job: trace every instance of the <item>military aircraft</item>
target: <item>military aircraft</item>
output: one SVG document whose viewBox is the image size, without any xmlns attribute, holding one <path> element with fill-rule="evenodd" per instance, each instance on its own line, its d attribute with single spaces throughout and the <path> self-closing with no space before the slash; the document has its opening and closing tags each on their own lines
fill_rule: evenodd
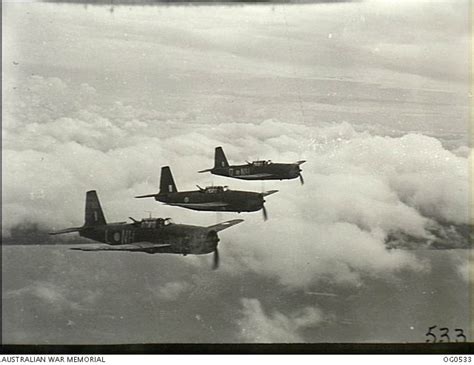
<svg viewBox="0 0 474 365">
<path fill-rule="evenodd" d="M 179 224 L 175 224 L 168 218 L 149 218 L 138 221 L 130 217 L 133 223 L 120 222 L 107 224 L 96 191 L 86 192 L 85 221 L 84 226 L 64 229 L 56 232 L 50 232 L 51 235 L 78 232 L 80 236 L 106 244 L 98 247 L 75 247 L 70 249 L 85 251 L 115 251 L 144 252 L 149 254 L 166 253 L 181 254 L 185 256 L 189 254 L 199 255 L 203 254 L 214 253 L 213 268 L 217 269 L 219 262 L 219 256 L 217 246 L 219 241 L 218 232 L 244 221 L 240 219 L 235 219 L 207 227 Z"/>
<path fill-rule="evenodd" d="M 248 163 L 241 165 L 229 165 L 229 164 L 221 146 L 215 148 L 214 168 L 198 171 L 199 173 L 210 172 L 213 174 L 223 176 L 239 179 L 250 180 L 274 180 L 293 179 L 299 177 L 301 184 L 304 184 L 304 180 L 301 174 L 301 170 L 300 165 L 307 161 L 301 160 L 294 163 L 274 163 L 269 160 L 260 160 L 251 162 L 245 161 Z"/>
<path fill-rule="evenodd" d="M 199 190 L 187 191 L 178 191 L 169 166 L 164 166 L 161 170 L 159 193 L 136 196 L 136 198 L 151 198 L 169 205 L 177 206 L 200 211 L 218 211 L 239 212 L 253 212 L 262 209 L 264 220 L 268 218 L 267 212 L 264 203 L 264 197 L 277 192 L 279 190 L 271 190 L 263 193 L 235 190 L 231 190 L 226 186 L 212 186 L 204 188 L 197 185 Z"/>
</svg>

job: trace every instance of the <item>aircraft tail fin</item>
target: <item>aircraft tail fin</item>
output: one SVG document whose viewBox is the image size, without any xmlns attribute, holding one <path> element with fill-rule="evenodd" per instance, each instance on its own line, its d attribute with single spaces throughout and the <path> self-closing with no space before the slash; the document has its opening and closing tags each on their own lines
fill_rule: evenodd
<svg viewBox="0 0 474 365">
<path fill-rule="evenodd" d="M 214 168 L 230 167 L 229 166 L 229 164 L 227 160 L 223 150 L 221 146 L 215 148 Z"/>
<path fill-rule="evenodd" d="M 85 218 L 84 226 L 91 226 L 106 225 L 106 221 L 100 204 L 99 199 L 95 190 L 86 192 Z"/>
<path fill-rule="evenodd" d="M 163 166 L 161 170 L 160 185 L 160 189 L 159 194 L 165 194 L 174 193 L 178 191 L 175 183 L 169 166 Z"/>
</svg>

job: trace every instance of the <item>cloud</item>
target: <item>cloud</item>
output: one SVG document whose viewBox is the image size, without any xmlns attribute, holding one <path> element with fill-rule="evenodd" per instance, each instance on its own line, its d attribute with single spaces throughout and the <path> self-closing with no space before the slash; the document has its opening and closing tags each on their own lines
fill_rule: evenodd
<svg viewBox="0 0 474 365">
<path fill-rule="evenodd" d="M 438 227 L 468 225 L 468 161 L 464 154 L 450 152 L 435 138 L 413 133 L 395 137 L 381 136 L 372 131 L 358 131 L 349 123 L 296 124 L 273 119 L 263 120 L 259 123 L 214 123 L 169 119 L 158 111 L 115 102 L 96 104 L 87 95 L 97 95 L 96 91 L 87 84 L 72 85 L 56 78 L 33 76 L 26 81 L 32 91 L 24 97 L 35 101 L 24 105 L 21 113 L 15 113 L 15 104 L 6 103 L 5 107 L 9 120 L 4 127 L 5 133 L 3 175 L 3 234 L 7 236 L 12 228 L 27 222 L 49 230 L 80 225 L 85 190 L 98 189 L 108 221 L 119 221 L 129 216 L 142 216 L 145 209 L 164 211 L 178 222 L 208 225 L 215 223 L 212 213 L 197 214 L 186 210 L 160 206 L 152 201 L 136 201 L 134 195 L 157 191 L 159 166 L 171 165 L 179 189 L 190 189 L 196 184 L 228 184 L 235 188 L 258 191 L 276 188 L 281 191 L 267 199 L 270 221 L 262 223 L 260 214 L 247 214 L 245 228 L 222 234 L 222 245 L 226 245 L 228 270 L 249 270 L 276 277 L 285 285 L 302 286 L 321 280 L 360 284 L 365 276 L 392 275 L 404 270 L 426 270 L 430 267 L 413 253 L 386 249 L 386 242 L 397 235 L 412 242 L 428 241 L 441 237 L 455 237 Z M 276 161 L 309 160 L 303 165 L 304 187 L 293 181 L 273 182 L 253 182 L 231 181 L 196 173 L 199 169 L 209 167 L 213 160 L 213 146 L 223 145 L 229 161 L 236 163 L 257 158 L 270 158 Z M 45 113 L 43 108 L 51 96 L 68 95 L 67 100 Z M 46 115 L 33 119 L 42 110 Z"/>
<path fill-rule="evenodd" d="M 305 287 L 313 285 L 318 282 L 329 282 L 341 284 L 360 285 L 366 275 L 378 277 L 383 276 L 387 278 L 396 273 L 405 270 L 423 271 L 427 269 L 426 262 L 421 261 L 413 254 L 399 250 L 387 251 L 383 240 L 384 236 L 382 230 L 371 233 L 362 230 L 353 224 L 343 223 L 328 224 L 304 223 L 289 219 L 280 219 L 278 228 L 272 228 L 273 232 L 263 229 L 262 236 L 271 238 L 250 248 L 247 243 L 252 242 L 251 233 L 245 236 L 240 232 L 236 233 L 239 239 L 229 243 L 229 250 L 236 262 L 232 263 L 231 270 L 238 272 L 241 269 L 249 269 L 258 273 L 278 278 L 282 284 L 291 287 Z M 257 229 L 253 227 L 252 232 Z"/>
<path fill-rule="evenodd" d="M 19 289 L 7 290 L 3 296 L 4 300 L 19 300 L 24 301 L 39 300 L 39 305 L 45 308 L 49 308 L 53 311 L 63 311 L 67 312 L 81 310 L 85 310 L 96 301 L 98 294 L 91 291 L 84 290 L 82 298 L 76 298 L 74 294 L 69 290 L 49 282 L 36 281 L 27 286 Z"/>
<path fill-rule="evenodd" d="M 455 269 L 455 271 L 463 281 L 469 285 L 471 285 L 474 278 L 473 264 L 472 259 L 470 254 L 465 254 L 461 252 L 450 256 L 450 263 Z"/>
<path fill-rule="evenodd" d="M 106 253 L 88 254 L 59 247 L 7 247 L 10 297 L 20 299 L 32 317 L 29 325 L 15 318 L 25 318 L 14 299 L 7 303 L 12 316 L 8 329 L 29 327 L 22 337 L 38 343 L 64 337 L 72 341 L 126 342 L 235 341 L 235 315 L 238 311 L 241 328 L 255 329 L 239 335 L 249 341 L 360 340 L 375 338 L 418 341 L 420 337 L 407 329 L 414 321 L 423 329 L 425 319 L 447 317 L 462 323 L 467 312 L 464 299 L 467 269 L 463 248 L 469 247 L 469 170 L 467 76 L 465 53 L 468 49 L 467 7 L 451 4 L 367 2 L 333 6 L 215 7 L 211 13 L 206 7 L 116 7 L 112 15 L 107 7 L 40 4 L 25 9 L 10 3 L 5 23 L 4 95 L 2 133 L 2 234 L 12 243 L 54 243 L 45 239 L 45 231 L 83 224 L 84 192 L 96 188 L 109 222 L 148 216 L 173 217 L 175 222 L 209 226 L 223 220 L 237 218 L 237 214 L 196 212 L 135 199 L 135 195 L 157 192 L 159 167 L 170 164 L 179 189 L 193 189 L 195 185 L 228 185 L 232 188 L 255 191 L 279 189 L 265 200 L 270 219 L 263 223 L 261 212 L 238 215 L 245 223 L 220 233 L 220 270 L 210 271 L 212 257 Z M 286 162 L 303 159 L 304 187 L 295 181 L 245 182 L 195 172 L 213 165 L 213 147 L 222 144 L 231 163 L 260 158 Z M 333 334 L 317 334 L 320 323 L 333 310 L 350 325 L 333 324 Z M 91 330 L 68 336 L 67 319 Z M 143 312 L 122 301 L 124 291 L 130 293 Z M 70 316 L 71 311 L 93 308 L 95 316 Z M 44 311 L 44 327 L 35 321 L 36 309 Z M 28 267 L 19 265 L 28 250 L 33 261 Z M 439 292 L 439 297 L 423 296 L 421 291 Z M 335 293 L 337 297 L 309 295 L 305 293 Z M 65 323 L 50 327 L 51 318 Z M 451 251 L 418 250 L 427 247 Z M 442 304 L 426 310 L 432 302 Z M 366 315 L 368 305 L 375 309 Z"/>
<path fill-rule="evenodd" d="M 188 291 L 192 287 L 189 283 L 182 281 L 172 281 L 174 282 L 169 282 L 161 286 L 159 286 L 155 292 L 157 296 L 161 299 L 168 301 L 174 301 L 178 299 L 184 292 Z"/>
<path fill-rule="evenodd" d="M 270 342 L 277 343 L 305 342 L 303 333 L 304 329 L 315 327 L 323 320 L 323 316 L 320 310 L 314 307 L 306 307 L 301 310 L 295 311 L 287 315 L 277 311 L 267 314 L 258 299 L 243 298 L 241 301 L 243 307 L 241 311 L 242 315 L 237 322 L 240 329 L 241 338 L 243 342 L 270 343 Z"/>
</svg>

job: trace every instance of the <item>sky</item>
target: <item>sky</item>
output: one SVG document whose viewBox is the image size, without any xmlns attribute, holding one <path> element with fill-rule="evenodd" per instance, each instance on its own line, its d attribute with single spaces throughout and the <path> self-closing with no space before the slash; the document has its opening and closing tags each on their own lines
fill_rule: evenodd
<svg viewBox="0 0 474 365">
<path fill-rule="evenodd" d="M 34 343 L 295 342 L 423 342 L 429 326 L 469 329 L 470 242 L 469 189 L 469 35 L 468 2 L 365 1 L 332 4 L 212 6 L 95 6 L 81 4 L 5 3 L 2 8 L 3 51 L 2 198 L 2 251 L 2 333 L 4 343 Z M 108 222 L 148 216 L 172 217 L 176 223 L 211 225 L 227 219 L 244 218 L 245 223 L 220 233 L 221 268 L 211 271 L 211 255 L 202 257 L 100 252 L 77 252 L 53 243 L 85 243 L 74 234 L 52 242 L 45 232 L 82 224 L 85 191 L 97 189 Z M 195 212 L 132 197 L 157 192 L 160 167 L 170 165 L 178 188 L 189 190 L 196 185 L 223 185 L 251 191 L 280 190 L 265 200 L 270 219 L 264 223 L 261 212 L 245 214 Z M 263 158 L 284 162 L 308 160 L 303 166 L 304 186 L 296 181 L 245 182 L 196 172 L 212 166 L 214 146 L 222 145 L 231 164 Z"/>
</svg>

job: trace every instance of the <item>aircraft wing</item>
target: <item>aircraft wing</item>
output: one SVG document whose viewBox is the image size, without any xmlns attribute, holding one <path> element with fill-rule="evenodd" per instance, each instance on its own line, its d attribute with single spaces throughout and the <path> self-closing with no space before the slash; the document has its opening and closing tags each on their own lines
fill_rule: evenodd
<svg viewBox="0 0 474 365">
<path fill-rule="evenodd" d="M 275 193 L 279 191 L 277 190 L 270 190 L 262 193 L 263 196 L 267 196 Z"/>
<path fill-rule="evenodd" d="M 205 203 L 166 203 L 169 205 L 174 205 L 183 207 L 194 208 L 219 208 L 228 206 L 230 204 L 223 202 L 209 202 Z"/>
<path fill-rule="evenodd" d="M 218 232 L 222 230 L 226 229 L 232 226 L 240 223 L 244 221 L 243 219 L 233 219 L 235 220 L 231 220 L 214 225 L 207 227 L 210 231 L 211 230 Z"/>
<path fill-rule="evenodd" d="M 257 174 L 251 174 L 247 175 L 233 176 L 241 179 L 258 179 L 271 177 L 275 176 L 274 174 L 266 173 L 261 173 Z"/>
<path fill-rule="evenodd" d="M 147 242 L 138 242 L 133 244 L 113 245 L 105 245 L 89 247 L 77 247 L 71 248 L 71 250 L 88 251 L 119 251 L 140 252 L 146 252 L 151 250 L 156 251 L 162 248 L 170 247 L 172 244 L 155 244 Z"/>
</svg>

